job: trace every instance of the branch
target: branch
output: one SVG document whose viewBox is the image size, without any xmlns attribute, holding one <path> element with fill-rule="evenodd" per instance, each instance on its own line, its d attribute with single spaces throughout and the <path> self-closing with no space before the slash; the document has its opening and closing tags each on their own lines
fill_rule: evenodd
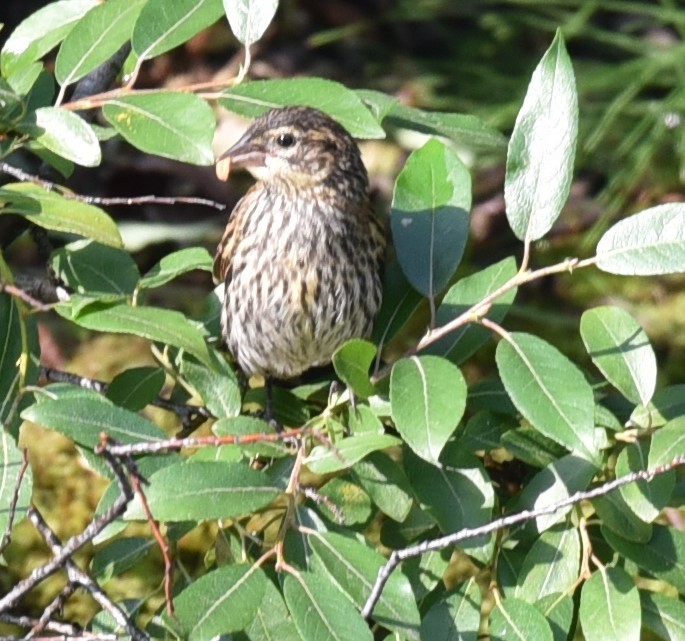
<svg viewBox="0 0 685 641">
<path fill-rule="evenodd" d="M 367 619 L 371 616 L 386 584 L 396 567 L 404 560 L 433 551 L 444 549 L 464 540 L 486 535 L 498 530 L 510 527 L 519 523 L 554 513 L 562 509 L 590 499 L 605 495 L 621 487 L 640 480 L 649 481 L 656 476 L 685 464 L 685 455 L 682 455 L 663 465 L 631 473 L 587 491 L 580 491 L 563 500 L 549 506 L 531 510 L 526 510 L 499 518 L 483 526 L 472 528 L 465 528 L 454 533 L 399 550 L 393 551 L 385 565 L 380 569 L 370 594 L 361 612 L 362 616 Z"/>
</svg>

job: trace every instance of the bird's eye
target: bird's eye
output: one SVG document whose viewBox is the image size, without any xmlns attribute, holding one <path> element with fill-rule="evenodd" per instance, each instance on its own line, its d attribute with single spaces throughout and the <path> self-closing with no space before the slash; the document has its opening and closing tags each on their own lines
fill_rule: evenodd
<svg viewBox="0 0 685 641">
<path fill-rule="evenodd" d="M 288 148 L 292 146 L 295 142 L 295 138 L 292 134 L 288 133 L 283 133 L 278 136 L 277 141 L 278 145 L 284 148 Z"/>
</svg>

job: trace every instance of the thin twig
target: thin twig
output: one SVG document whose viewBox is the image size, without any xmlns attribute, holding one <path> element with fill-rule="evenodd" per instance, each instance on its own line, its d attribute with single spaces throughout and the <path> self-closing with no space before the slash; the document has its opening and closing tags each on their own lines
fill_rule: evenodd
<svg viewBox="0 0 685 641">
<path fill-rule="evenodd" d="M 526 510 L 499 518 L 483 526 L 472 528 L 465 528 L 454 533 L 430 540 L 393 552 L 384 566 L 380 569 L 370 594 L 361 612 L 362 616 L 367 619 L 371 616 L 386 584 L 396 567 L 403 561 L 413 557 L 452 546 L 461 541 L 489 534 L 497 530 L 510 527 L 519 523 L 554 513 L 566 507 L 607 494 L 621 487 L 641 480 L 648 481 L 677 467 L 685 465 L 685 455 L 681 455 L 666 464 L 631 473 L 587 491 L 580 491 L 563 500 L 549 506 L 531 510 Z"/>
<path fill-rule="evenodd" d="M 28 461 L 27 448 L 22 448 L 22 463 L 18 473 L 9 507 L 6 531 L 3 535 L 2 539 L 0 542 L 0 555 L 11 541 L 11 533 L 16 514 L 16 510 L 19 498 L 19 494 L 24 475 L 28 467 Z"/>
<path fill-rule="evenodd" d="M 36 299 L 22 289 L 14 285 L 7 283 L 0 283 L 0 291 L 19 299 L 37 311 L 48 311 L 52 309 L 53 305 L 44 303 Z"/>
</svg>

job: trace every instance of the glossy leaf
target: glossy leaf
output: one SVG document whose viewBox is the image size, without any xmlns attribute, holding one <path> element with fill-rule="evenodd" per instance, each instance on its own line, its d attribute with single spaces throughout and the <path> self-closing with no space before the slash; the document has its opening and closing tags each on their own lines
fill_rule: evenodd
<svg viewBox="0 0 685 641">
<path fill-rule="evenodd" d="M 139 288 L 144 289 L 150 289 L 160 287 L 179 276 L 189 271 L 196 270 L 211 272 L 213 260 L 208 251 L 201 247 L 190 247 L 167 254 L 140 279 Z"/>
<path fill-rule="evenodd" d="M 8 528 L 10 521 L 10 505 L 16 495 L 16 508 L 13 516 L 15 525 L 22 519 L 31 502 L 33 479 L 30 467 L 26 469 L 20 481 L 20 472 L 23 462 L 22 453 L 8 432 L 3 429 L 0 433 L 0 532 L 9 533 Z"/>
<path fill-rule="evenodd" d="M 72 291 L 89 296 L 109 295 L 126 296 L 132 294 L 138 281 L 139 273 L 136 263 L 128 252 L 121 249 L 101 244 L 91 240 L 78 240 L 54 251 L 49 262 L 55 273 Z"/>
<path fill-rule="evenodd" d="M 166 0 L 147 0 L 135 24 L 132 36 L 132 44 L 133 50 L 141 61 L 155 57 L 180 45 L 202 30 L 210 26 L 222 17 L 223 11 L 221 0 L 175 0 L 171 3 Z"/>
<path fill-rule="evenodd" d="M 585 639 L 589 641 L 639 641 L 641 624 L 639 595 L 632 579 L 622 568 L 602 568 L 593 574 L 591 578 L 584 583 L 581 593 L 579 616 Z"/>
<path fill-rule="evenodd" d="M 674 418 L 685 415 L 685 385 L 672 385 L 656 391 L 650 403 L 645 406 L 638 406 L 633 412 L 630 418 L 630 423 L 635 426 L 645 429 L 651 429 L 661 427 Z"/>
<path fill-rule="evenodd" d="M 443 453 L 440 467 L 430 464 L 406 451 L 405 458 L 405 469 L 415 493 L 421 505 L 437 522 L 444 533 L 456 532 L 464 528 L 470 528 L 485 525 L 493 518 L 494 492 L 491 481 L 485 472 L 478 458 L 461 451 L 457 444 L 450 444 Z M 483 562 L 491 548 L 491 536 L 482 536 L 461 541 L 458 546 Z"/>
<path fill-rule="evenodd" d="M 685 604 L 680 600 L 655 592 L 640 591 L 643 626 L 665 641 L 685 641 Z"/>
<path fill-rule="evenodd" d="M 673 528 L 662 526 L 655 523 L 652 527 L 652 536 L 646 544 L 641 542 L 631 541 L 609 528 L 602 527 L 602 533 L 609 545 L 619 553 L 637 564 L 640 568 L 662 580 L 672 584 L 681 594 L 685 594 L 685 533 Z"/>
<path fill-rule="evenodd" d="M 361 609 L 370 593 L 379 571 L 386 561 L 384 557 L 362 543 L 336 533 L 329 532 L 309 537 L 309 542 L 314 553 L 339 589 L 346 594 L 357 607 Z M 408 580 L 401 572 L 392 574 L 373 612 L 373 619 L 383 626 L 399 633 L 408 639 L 418 640 L 419 612 L 414 600 L 412 590 Z"/>
<path fill-rule="evenodd" d="M 224 8 L 232 32 L 241 43 L 248 46 L 260 39 L 274 17 L 278 4 L 278 0 L 223 0 Z"/>
<path fill-rule="evenodd" d="M 510 340 L 501 340 L 497 346 L 496 355 L 497 366 L 504 385 L 511 399 L 523 416 L 540 432 L 569 449 L 591 460 L 594 455 L 594 402 L 592 389 L 576 366 L 554 347 L 536 336 L 522 333 L 510 333 Z"/>
<path fill-rule="evenodd" d="M 681 416 L 670 421 L 664 426 L 657 430 L 652 438 L 651 448 L 649 454 L 649 467 L 654 467 L 668 463 L 676 458 L 685 454 L 685 416 Z"/>
<path fill-rule="evenodd" d="M 316 474 L 325 474 L 341 470 L 350 467 L 372 452 L 385 449 L 394 445 L 401 443 L 400 439 L 387 434 L 364 433 L 347 437 L 330 445 L 316 445 L 304 461 L 308 468 Z"/>
<path fill-rule="evenodd" d="M 372 641 L 373 635 L 356 608 L 323 576 L 302 571 L 299 575 L 287 574 L 283 581 L 283 593 L 294 622 L 302 638 L 308 641 Z"/>
<path fill-rule="evenodd" d="M 236 375 L 225 359 L 215 359 L 213 368 L 209 368 L 193 360 L 185 358 L 183 362 L 181 369 L 183 375 L 197 391 L 204 404 L 215 417 L 220 418 L 238 416 L 242 406 L 240 387 Z"/>
<path fill-rule="evenodd" d="M 479 632 L 481 614 L 480 610 L 481 600 L 480 588 L 473 577 L 455 589 L 445 594 L 434 604 L 430 608 L 421 622 L 421 641 L 426 641 L 434 639 L 450 639 L 452 634 L 456 633 L 455 641 L 477 641 Z"/>
<path fill-rule="evenodd" d="M 268 580 L 262 570 L 252 564 L 225 566 L 212 571 L 199 578 L 174 598 L 176 616 L 184 631 L 187 639 L 191 641 L 204 641 L 241 630 L 250 623 L 257 612 L 265 591 Z"/>
<path fill-rule="evenodd" d="M 457 318 L 466 312 L 474 305 L 499 288 L 516 275 L 517 269 L 515 258 L 509 257 L 474 274 L 460 280 L 448 290 L 441 302 L 436 314 L 436 327 L 440 327 Z M 491 338 L 491 332 L 479 324 L 466 324 L 428 347 L 426 351 L 432 354 L 441 355 L 458 364 L 466 360 Z M 516 288 L 513 288 L 495 300 L 486 317 L 500 324 L 505 317 L 516 295 Z"/>
<path fill-rule="evenodd" d="M 228 110 L 247 117 L 256 117 L 275 107 L 294 105 L 303 105 L 316 108 L 326 113 L 340 123 L 355 138 L 384 138 L 385 133 L 376 120 L 356 94 L 342 84 L 321 78 L 290 78 L 253 81 L 241 84 L 224 91 L 218 102 Z"/>
<path fill-rule="evenodd" d="M 132 95 L 109 100 L 104 104 L 102 112 L 106 120 L 131 144 L 144 152 L 199 165 L 209 165 L 214 163 L 214 155 L 211 147 L 215 126 L 215 118 L 211 108 L 205 101 L 193 94 L 186 93 L 156 92 L 151 94 Z"/>
<path fill-rule="evenodd" d="M 587 351 L 594 363 L 610 383 L 616 387 L 630 402 L 647 404 L 653 395 L 656 383 L 657 367 L 655 355 L 647 336 L 637 321 L 626 311 L 621 308 L 612 306 L 603 306 L 587 310 L 582 316 L 580 326 L 581 335 Z"/>
<path fill-rule="evenodd" d="M 250 624 L 246 627 L 245 632 L 250 641 L 298 641 L 304 641 L 297 630 L 290 616 L 280 590 L 270 581 L 266 581 L 265 592 L 258 609 Z"/>
<path fill-rule="evenodd" d="M 64 197 L 57 193 L 29 183 L 16 183 L 3 186 L 0 190 L 0 213 L 11 213 L 18 214 L 35 224 L 46 229 L 80 235 L 114 247 L 122 247 L 122 241 L 116 224 L 105 212 L 95 206 Z"/>
<path fill-rule="evenodd" d="M 563 525 L 543 532 L 531 547 L 526 556 L 519 574 L 514 596 L 532 604 L 545 597 L 558 592 L 563 593 L 572 588 L 578 579 L 580 567 L 581 545 L 579 531 L 575 526 Z"/>
<path fill-rule="evenodd" d="M 582 458 L 570 454 L 553 463 L 533 476 L 520 493 L 508 504 L 508 513 L 514 513 L 524 510 L 539 509 L 550 507 L 570 497 L 573 493 L 584 490 L 588 487 L 597 470 L 594 464 Z M 523 532 L 533 534 L 539 533 L 549 528 L 560 521 L 573 508 L 570 506 L 547 515 L 540 516 L 522 526 Z"/>
<path fill-rule="evenodd" d="M 368 341 L 360 339 L 354 339 L 348 341 L 333 354 L 333 365 L 340 379 L 351 389 L 353 393 L 362 398 L 367 398 L 375 393 L 375 389 L 369 378 L 371 365 L 376 355 L 376 347 Z"/>
<path fill-rule="evenodd" d="M 445 288 L 461 260 L 469 233 L 469 213 L 471 205 L 471 179 L 469 173 L 454 151 L 436 139 L 431 139 L 421 148 L 413 152 L 396 180 L 391 213 L 391 225 L 393 241 L 398 260 L 408 280 L 414 288 L 428 298 L 434 298 Z"/>
<path fill-rule="evenodd" d="M 623 219 L 612 226 L 602 237 L 597 246 L 596 254 L 597 258 L 596 263 L 599 268 L 610 273 L 624 275 L 656 275 L 685 272 L 685 203 L 667 203 L 643 211 Z"/>
<path fill-rule="evenodd" d="M 133 567 L 151 551 L 157 545 L 155 539 L 144 537 L 126 537 L 112 541 L 107 545 L 97 550 L 92 559 L 90 570 L 95 579 L 99 581 L 107 581 L 113 577 L 119 575 Z"/>
<path fill-rule="evenodd" d="M 621 487 L 620 492 L 626 504 L 640 519 L 646 522 L 652 522 L 667 504 L 671 496 L 675 482 L 675 470 L 655 477 L 649 481 L 638 481 Z M 626 446 L 620 453 L 617 460 L 615 472 L 617 477 L 623 476 L 632 472 L 647 469 L 649 465 L 648 460 L 650 449 L 650 443 L 643 441 L 637 441 Z"/>
<path fill-rule="evenodd" d="M 17 129 L 27 134 L 40 145 L 59 156 L 83 166 L 92 167 L 99 165 L 101 160 L 101 152 L 99 142 L 95 133 L 89 124 L 74 112 L 58 107 L 41 107 L 34 112 Z"/>
<path fill-rule="evenodd" d="M 356 463 L 352 469 L 353 477 L 362 487 L 381 511 L 397 522 L 403 522 L 411 509 L 413 498 L 410 484 L 402 467 L 385 453 L 381 452 L 373 452 L 363 460 Z"/>
<path fill-rule="evenodd" d="M 543 615 L 532 605 L 518 599 L 510 598 L 501 601 L 491 612 L 489 625 L 490 637 L 491 641 L 532 641 L 553 641 L 552 631 L 549 624 Z"/>
<path fill-rule="evenodd" d="M 68 304 L 63 303 L 56 307 L 59 314 L 70 319 L 81 327 L 98 331 L 136 335 L 186 350 L 206 364 L 211 365 L 212 361 L 201 329 L 178 311 L 142 306 L 133 307 L 126 304 L 107 305 L 95 304 L 88 306 L 85 310 L 75 313 Z"/>
<path fill-rule="evenodd" d="M 149 476 L 150 485 L 146 489 L 146 496 L 154 518 L 164 521 L 202 520 L 228 518 L 250 513 L 268 505 L 281 491 L 271 483 L 266 475 L 241 463 L 200 461 L 196 462 L 183 462 L 167 466 Z M 130 506 L 126 515 L 128 519 L 145 518 L 138 497 Z"/>
<path fill-rule="evenodd" d="M 460 371 L 450 362 L 435 356 L 423 356 L 403 359 L 395 363 L 391 373 L 390 384 L 390 396 L 392 416 L 399 433 L 411 448 L 420 456 L 428 461 L 437 462 L 443 448 L 454 431 L 464 412 L 466 397 L 466 384 Z"/>
<path fill-rule="evenodd" d="M 133 411 L 139 411 L 152 402 L 158 397 L 164 385 L 166 377 L 163 369 L 156 367 L 139 367 L 128 369 L 116 376 L 109 385 L 105 396 L 116 404 Z"/>
<path fill-rule="evenodd" d="M 43 56 L 61 42 L 79 20 L 90 10 L 97 5 L 97 0 L 62 0 L 47 5 L 34 12 L 19 25 L 7 39 L 0 54 L 0 66 L 3 76 L 8 76 L 26 67 Z"/>
<path fill-rule="evenodd" d="M 67 35 L 60 49 L 55 62 L 55 76 L 60 85 L 67 85 L 77 81 L 106 61 L 131 37 L 132 29 L 145 0 L 109 0 L 105 3 L 100 4 L 86 14 Z"/>
<path fill-rule="evenodd" d="M 534 72 L 510 139 L 505 180 L 505 197 L 507 218 L 514 233 L 522 241 L 535 241 L 546 234 L 559 216 L 568 196 L 572 180 L 578 125 L 578 104 L 573 69 L 560 31 L 557 31 L 555 38 Z"/>
<path fill-rule="evenodd" d="M 23 418 L 64 434 L 79 444 L 93 448 L 101 442 L 100 434 L 105 433 L 113 439 L 122 443 L 131 443 L 152 442 L 165 439 L 167 435 L 152 422 L 136 413 L 114 405 L 103 397 L 92 392 L 87 396 L 69 397 L 45 400 L 38 404 L 34 404 L 22 412 Z"/>
</svg>

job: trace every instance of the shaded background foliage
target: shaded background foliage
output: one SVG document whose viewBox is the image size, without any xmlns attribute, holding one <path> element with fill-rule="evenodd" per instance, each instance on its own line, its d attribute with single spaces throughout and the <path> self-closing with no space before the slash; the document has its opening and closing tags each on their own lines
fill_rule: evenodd
<svg viewBox="0 0 685 641">
<path fill-rule="evenodd" d="M 660 202 L 682 199 L 684 86 L 681 75 L 685 12 L 674 2 L 524 2 L 350 2 L 282 2 L 275 22 L 255 47 L 251 76 L 267 78 L 313 75 L 339 80 L 348 86 L 386 91 L 417 107 L 472 113 L 509 134 L 533 69 L 559 26 L 563 29 L 579 82 L 580 126 L 576 176 L 568 206 L 550 235 L 536 245 L 536 263 L 552 263 L 568 255 L 588 254 L 611 222 L 627 213 Z M 537 332 L 588 364 L 580 341 L 567 342 L 568 329 L 578 327 L 580 311 L 590 304 L 622 300 L 645 327 L 660 357 L 662 383 L 682 380 L 682 276 L 665 279 L 624 279 L 594 271 L 559 275 L 523 290 L 509 316 L 509 326 Z M 96 195 L 197 195 L 227 202 L 229 210 L 246 185 L 233 180 L 227 185 L 217 182 L 212 168 L 195 167 L 141 154 L 119 140 L 104 146 L 104 163 L 97 171 L 77 169 L 69 184 L 78 192 Z M 171 249 L 187 243 L 215 247 L 226 216 L 192 206 L 150 207 L 107 209 L 118 220 L 142 274 Z M 82 470 L 64 438 L 40 431 L 41 448 L 33 451 L 37 503 L 55 516 L 57 533 L 65 537 L 83 528 L 99 495 L 95 476 Z M 489 151 L 472 157 L 475 207 L 472 218 L 472 237 L 458 275 L 471 273 L 520 249 L 505 221 L 501 197 L 505 154 Z M 224 24 L 199 35 L 182 48 L 154 60 L 143 68 L 138 87 L 176 86 L 237 73 L 241 50 Z M 41 325 L 44 356 L 54 365 L 108 380 L 125 366 L 150 364 L 131 339 L 75 335 L 60 322 Z M 393 181 L 414 142 L 409 132 L 397 130 L 394 140 L 364 143 L 378 210 L 388 211 Z M 212 283 L 205 273 L 193 273 L 150 297 L 153 304 L 197 312 Z M 34 244 L 26 239 L 11 247 L 11 263 L 25 269 L 43 269 Z M 198 533 L 180 548 L 181 560 L 194 572 L 205 562 L 203 534 Z M 121 594 L 147 593 L 159 576 L 140 568 L 121 583 Z M 41 552 L 27 526 L 12 542 L 11 559 L 30 559 Z M 503 464 L 503 479 L 514 485 L 531 473 L 522 463 Z M 10 0 L 0 9 L 11 13 L 2 37 L 11 31 L 9 23 L 36 8 Z M 492 353 L 486 353 L 469 366 L 474 377 L 493 365 Z M 220 132 L 220 147 L 234 138 L 235 121 L 227 118 Z M 27 156 L 25 169 L 39 170 Z M 93 606 L 80 602 L 85 614 Z"/>
</svg>

